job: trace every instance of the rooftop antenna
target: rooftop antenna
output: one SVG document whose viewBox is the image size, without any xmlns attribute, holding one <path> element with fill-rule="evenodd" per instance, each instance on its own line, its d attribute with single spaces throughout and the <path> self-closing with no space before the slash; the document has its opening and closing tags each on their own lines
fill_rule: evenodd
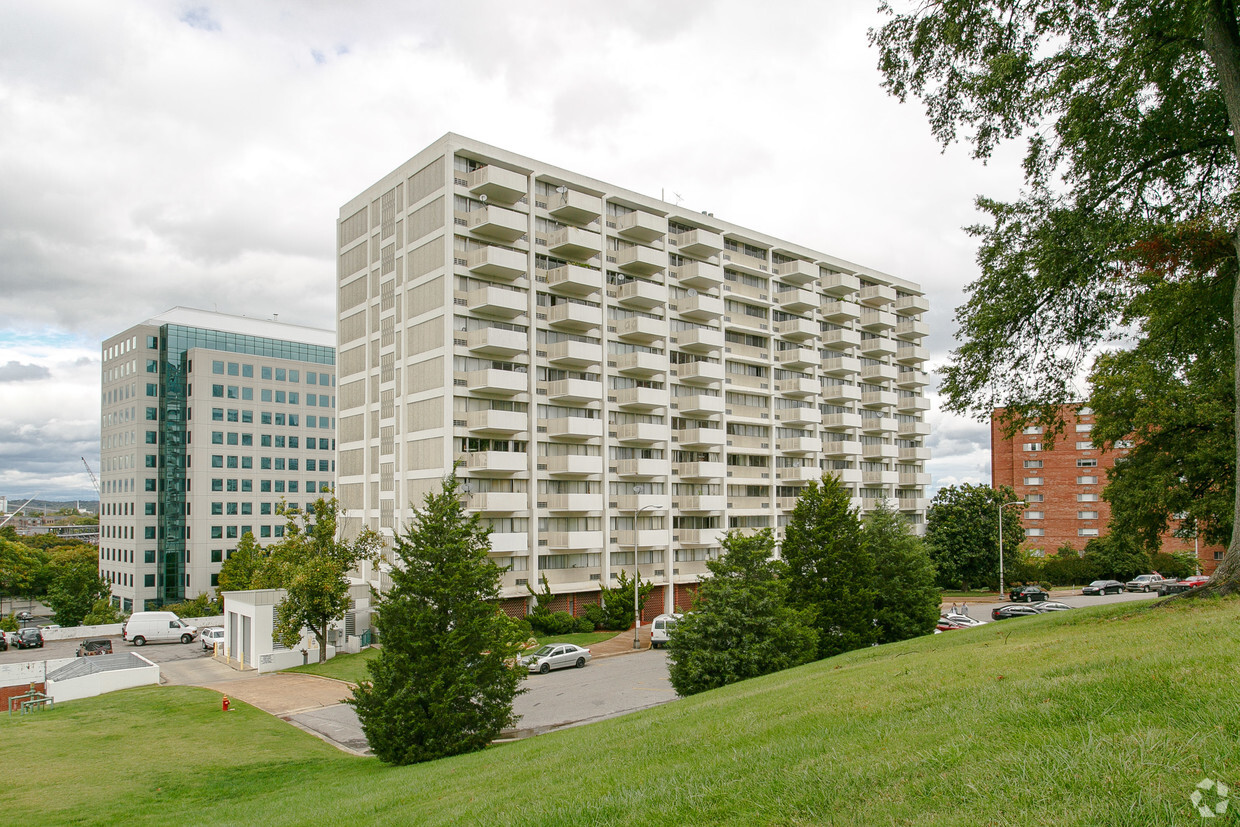
<svg viewBox="0 0 1240 827">
<path fill-rule="evenodd" d="M 273 321 L 278 322 L 279 320 L 279 314 L 277 313 L 273 313 Z"/>
</svg>

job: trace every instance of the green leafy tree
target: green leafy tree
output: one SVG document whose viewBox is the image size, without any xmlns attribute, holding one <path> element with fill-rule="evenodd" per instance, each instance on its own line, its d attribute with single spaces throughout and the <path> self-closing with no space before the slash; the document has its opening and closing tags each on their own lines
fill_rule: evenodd
<svg viewBox="0 0 1240 827">
<path fill-rule="evenodd" d="M 969 589 L 981 586 L 994 589 L 998 583 L 998 523 L 1001 503 L 1015 503 L 1016 497 L 1009 487 L 997 490 L 983 485 L 963 484 L 941 488 L 934 497 L 927 512 L 927 525 L 925 537 L 940 587 Z M 1019 561 L 1018 546 L 1024 538 L 1019 506 L 1002 507 L 1004 567 L 1011 567 Z"/>
<path fill-rule="evenodd" d="M 104 598 L 95 601 L 87 615 L 83 619 L 81 625 L 87 626 L 104 625 L 119 623 L 124 619 L 125 615 L 116 608 L 109 599 Z"/>
<path fill-rule="evenodd" d="M 46 551 L 33 548 L 15 540 L 0 538 L 0 595 L 12 598 L 19 597 L 30 600 L 46 591 L 51 572 L 49 568 L 50 556 Z"/>
<path fill-rule="evenodd" d="M 267 554 L 258 544 L 251 532 L 246 532 L 241 538 L 236 549 L 230 554 L 221 567 L 217 583 L 217 594 L 227 591 L 242 591 L 256 588 L 268 558 Z"/>
<path fill-rule="evenodd" d="M 810 613 L 789 608 L 785 564 L 772 558 L 774 543 L 770 528 L 749 537 L 731 530 L 722 540 L 723 555 L 706 563 L 712 576 L 702 581 L 690 612 L 679 621 L 669 640 L 669 676 L 673 687 L 681 697 L 814 661 L 817 650 L 817 632 L 812 628 Z"/>
<path fill-rule="evenodd" d="M 935 571 L 924 542 L 912 533 L 908 520 L 902 515 L 889 509 L 884 504 L 865 516 L 862 529 L 862 541 L 865 552 L 874 560 L 877 590 L 875 608 L 880 643 L 887 643 L 933 633 L 939 618 L 941 598 L 935 583 Z"/>
<path fill-rule="evenodd" d="M 6 615 L 0 615 L 0 631 L 11 632 L 15 632 L 19 630 L 19 624 L 15 613 L 11 612 Z"/>
<path fill-rule="evenodd" d="M 79 626 L 97 601 L 109 599 L 110 587 L 107 581 L 99 576 L 97 550 L 91 545 L 77 544 L 59 548 L 53 552 L 50 564 L 51 580 L 47 595 L 47 602 L 53 610 L 56 623 L 64 627 Z"/>
<path fill-rule="evenodd" d="M 167 604 L 161 607 L 162 610 L 174 612 L 178 617 L 187 618 L 213 617 L 223 612 L 222 601 L 218 598 L 213 598 L 206 593 L 199 593 L 195 598 L 173 604 Z"/>
<path fill-rule="evenodd" d="M 350 605 L 348 572 L 364 560 L 374 560 L 382 542 L 375 532 L 364 528 L 352 542 L 337 536 L 337 517 L 340 512 L 337 499 L 327 499 L 319 498 L 313 505 L 313 514 L 304 514 L 294 508 L 285 510 L 288 518 L 283 539 L 271 547 L 271 555 L 260 578 L 261 587 L 278 587 L 286 590 L 286 595 L 276 607 L 276 625 L 272 636 L 286 647 L 293 648 L 301 641 L 303 629 L 309 629 L 318 643 L 320 662 L 326 662 L 328 624 L 344 616 Z"/>
<path fill-rule="evenodd" d="M 986 159 L 1002 140 L 1025 136 L 1025 189 L 1012 204 L 979 198 L 988 222 L 971 230 L 980 240 L 981 276 L 970 286 L 968 302 L 957 311 L 960 344 L 944 373 L 945 408 L 986 417 L 997 406 L 1010 409 L 1009 431 L 1026 422 L 1043 422 L 1052 438 L 1063 425 L 1056 406 L 1076 399 L 1075 381 L 1099 347 L 1131 332 L 1123 326 L 1132 299 L 1149 288 L 1131 276 L 1131 252 L 1153 239 L 1172 239 L 1171 254 L 1186 261 L 1192 250 L 1178 241 L 1192 225 L 1227 238 L 1230 248 L 1215 264 L 1186 268 L 1197 277 L 1217 279 L 1233 299 L 1218 321 L 1240 332 L 1240 298 L 1236 277 L 1240 255 L 1240 218 L 1235 197 L 1240 139 L 1240 24 L 1235 3 L 1218 0 L 1147 2 L 1132 0 L 1038 0 L 1018 6 L 996 0 L 967 3 L 929 2 L 896 14 L 886 2 L 879 5 L 892 19 L 871 34 L 888 90 L 902 100 L 911 94 L 924 101 L 933 133 L 946 145 L 965 129 L 975 157 Z M 1207 592 L 1231 592 L 1240 586 L 1239 492 L 1232 491 L 1231 545 Z M 1237 465 L 1236 445 L 1218 461 Z M 1240 414 L 1232 404 L 1232 429 L 1240 428 Z M 1232 385 L 1240 381 L 1232 358 Z"/>
<path fill-rule="evenodd" d="M 811 612 L 818 635 L 818 656 L 822 658 L 871 645 L 877 641 L 875 563 L 862 540 L 861 522 L 856 509 L 851 506 L 851 495 L 848 489 L 834 477 L 824 476 L 821 481 L 808 483 L 798 498 L 785 531 L 781 554 L 788 567 L 790 606 Z"/>
<path fill-rule="evenodd" d="M 638 596 L 639 605 L 644 607 L 648 598 L 654 587 L 653 582 L 630 579 L 626 570 L 620 570 L 614 587 L 602 586 L 600 590 L 606 629 L 620 631 L 633 628 L 636 619 L 634 615 L 634 587 L 639 589 Z"/>
<path fill-rule="evenodd" d="M 377 625 L 384 645 L 368 666 L 370 679 L 359 683 L 352 700 L 371 748 L 382 761 L 400 766 L 482 749 L 516 721 L 512 708 L 523 674 L 511 665 L 519 650 L 521 627 L 499 609 L 501 569 L 489 558 L 489 531 L 475 514 L 467 518 L 459 500 L 458 481 L 454 473 L 444 481 L 441 491 L 428 494 L 403 535 L 396 537 L 395 552 L 400 561 L 391 571 L 392 587 L 378 599 Z"/>
<path fill-rule="evenodd" d="M 1150 570 L 1151 562 L 1150 556 L 1131 536 L 1115 533 L 1090 540 L 1086 545 L 1083 555 L 1084 559 L 1094 561 L 1103 578 L 1125 581 Z"/>
</svg>

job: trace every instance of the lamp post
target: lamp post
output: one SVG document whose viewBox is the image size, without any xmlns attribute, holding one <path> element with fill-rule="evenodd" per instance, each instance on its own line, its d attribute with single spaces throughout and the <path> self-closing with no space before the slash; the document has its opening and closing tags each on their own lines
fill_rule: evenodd
<svg viewBox="0 0 1240 827">
<path fill-rule="evenodd" d="M 1013 501 L 1015 502 L 1001 503 L 998 510 L 999 518 L 999 591 L 1001 599 L 1004 592 L 1004 573 L 1003 550 L 1003 509 L 1009 506 L 1022 505 L 1026 505 L 1025 501 Z"/>
<path fill-rule="evenodd" d="M 639 639 L 640 617 L 639 597 L 640 587 L 640 572 L 638 562 L 638 546 L 639 542 L 638 527 L 638 520 L 641 512 L 650 509 L 657 509 L 661 507 L 656 504 L 649 504 L 634 509 L 634 541 L 633 546 L 635 579 L 634 580 L 634 608 L 635 620 L 633 644 L 632 648 L 637 651 L 640 647 Z M 641 493 L 641 486 L 635 486 L 634 491 L 635 496 Z"/>
</svg>

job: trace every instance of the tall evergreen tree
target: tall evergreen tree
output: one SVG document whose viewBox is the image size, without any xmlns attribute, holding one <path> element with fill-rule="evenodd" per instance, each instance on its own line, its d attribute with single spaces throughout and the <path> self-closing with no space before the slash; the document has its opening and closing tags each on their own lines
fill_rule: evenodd
<svg viewBox="0 0 1240 827">
<path fill-rule="evenodd" d="M 1003 551 L 1005 568 L 1012 571 L 1019 559 L 1018 547 L 1024 538 L 1019 506 L 1001 507 L 1003 503 L 1015 503 L 1017 499 L 1012 489 L 1006 486 L 996 490 L 988 486 L 965 483 L 958 486 L 946 486 L 937 492 L 928 509 L 925 540 L 937 573 L 938 584 L 942 587 L 967 589 L 980 587 L 997 588 L 999 577 L 998 543 L 999 519 L 1003 520 L 1004 547 Z"/>
<path fill-rule="evenodd" d="M 808 614 L 787 607 L 787 582 L 779 576 L 787 567 L 772 558 L 774 543 L 770 528 L 748 537 L 731 531 L 722 539 L 723 555 L 706 563 L 713 577 L 703 580 L 695 597 L 693 611 L 681 618 L 669 641 L 669 678 L 678 695 L 685 696 L 810 662 L 816 657 L 816 632 L 810 627 Z"/>
<path fill-rule="evenodd" d="M 823 658 L 876 643 L 875 608 L 876 591 L 874 562 L 862 541 L 860 520 L 856 509 L 851 507 L 849 491 L 834 477 L 824 476 L 821 482 L 810 482 L 798 499 L 785 532 L 781 555 L 789 567 L 790 605 L 812 612 L 818 635 L 818 655 Z"/>
<path fill-rule="evenodd" d="M 371 747 L 381 760 L 398 766 L 479 750 L 517 720 L 511 708 L 523 674 L 510 665 L 518 653 L 519 627 L 498 608 L 501 570 L 489 558 L 488 530 L 476 514 L 466 518 L 459 497 L 456 474 L 445 479 L 441 491 L 428 494 L 403 536 L 396 537 L 395 550 L 398 560 L 391 573 L 392 588 L 379 598 L 377 624 L 383 646 L 378 657 L 368 664 L 370 679 L 357 685 L 352 701 Z"/>
<path fill-rule="evenodd" d="M 907 518 L 883 505 L 865 516 L 862 533 L 863 544 L 869 556 L 874 560 L 877 590 L 875 607 L 880 643 L 887 643 L 932 633 L 938 621 L 941 602 L 940 591 L 936 588 L 934 567 L 922 540 L 911 532 Z"/>
</svg>

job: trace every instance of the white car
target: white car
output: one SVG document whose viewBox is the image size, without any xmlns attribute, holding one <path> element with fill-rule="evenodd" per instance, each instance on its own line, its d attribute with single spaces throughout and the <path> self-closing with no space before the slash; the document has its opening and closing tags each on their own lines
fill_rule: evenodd
<svg viewBox="0 0 1240 827">
<path fill-rule="evenodd" d="M 208 627 L 200 631 L 200 638 L 203 648 L 207 650 L 214 650 L 215 644 L 224 642 L 224 631 L 223 627 Z"/>
<path fill-rule="evenodd" d="M 589 649 L 572 644 L 549 644 L 543 646 L 535 652 L 521 658 L 521 663 L 527 667 L 530 673 L 546 674 L 549 670 L 574 666 L 578 668 L 584 667 L 591 657 Z"/>
</svg>

